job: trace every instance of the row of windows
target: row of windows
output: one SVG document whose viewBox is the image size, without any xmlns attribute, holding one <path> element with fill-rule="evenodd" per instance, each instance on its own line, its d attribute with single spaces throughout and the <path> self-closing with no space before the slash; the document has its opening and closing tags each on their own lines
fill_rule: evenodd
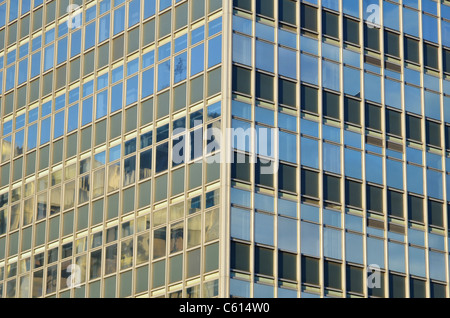
<svg viewBox="0 0 450 318">
<path fill-rule="evenodd" d="M 323 265 L 323 283 L 325 289 L 336 290 L 338 291 L 343 289 L 342 278 L 342 264 L 329 260 L 324 260 Z M 254 251 L 254 273 L 257 275 L 268 276 L 274 276 L 273 263 L 273 251 L 267 248 L 255 246 Z M 247 272 L 250 271 L 250 245 L 231 241 L 231 268 L 235 270 Z M 287 280 L 298 281 L 297 274 L 297 256 L 286 252 L 278 251 L 278 278 L 281 280 Z M 320 260 L 302 255 L 301 260 L 301 283 L 310 285 L 318 286 L 320 281 Z M 346 265 L 346 286 L 347 292 L 361 295 L 365 292 L 363 288 L 365 277 L 373 273 L 366 274 L 364 268 L 352 265 Z M 405 277 L 394 274 L 389 274 L 389 297 L 405 297 Z M 376 288 L 368 288 L 368 296 L 385 297 L 385 272 L 376 272 L 380 275 L 374 282 Z M 411 278 L 411 297 L 425 297 L 426 282 L 415 278 Z M 247 289 L 243 280 L 240 284 L 240 288 L 238 288 L 238 281 L 232 279 L 230 283 L 230 293 L 234 296 L 249 297 L 250 295 L 245 293 Z M 264 288 L 255 284 L 254 290 L 255 296 L 262 297 L 273 297 L 273 286 L 268 285 Z M 431 297 L 446 297 L 445 285 L 439 283 L 431 282 Z M 296 297 L 295 293 L 289 297 Z"/>
</svg>

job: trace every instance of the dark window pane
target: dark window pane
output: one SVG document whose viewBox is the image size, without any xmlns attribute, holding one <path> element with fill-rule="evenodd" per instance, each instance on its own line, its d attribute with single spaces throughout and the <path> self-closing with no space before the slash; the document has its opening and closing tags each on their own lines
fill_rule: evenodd
<svg viewBox="0 0 450 318">
<path fill-rule="evenodd" d="M 344 107 L 345 117 L 345 121 L 351 123 L 358 125 L 360 125 L 360 102 L 356 100 L 347 98 L 345 98 Z"/>
<path fill-rule="evenodd" d="M 419 118 L 407 115 L 406 118 L 406 126 L 407 138 L 415 140 L 421 142 L 421 119 Z"/>
<path fill-rule="evenodd" d="M 314 31 L 317 31 L 317 9 L 310 6 L 309 6 L 302 4 L 301 7 L 301 27 Z"/>
<path fill-rule="evenodd" d="M 372 296 L 379 297 L 383 297 L 385 296 L 384 291 L 384 273 L 380 272 L 379 273 L 379 288 L 368 288 L 369 295 Z M 368 275 L 372 275 L 373 274 L 369 272 Z"/>
<path fill-rule="evenodd" d="M 250 167 L 251 169 L 250 163 L 250 159 L 248 155 L 234 153 L 234 160 L 231 166 L 231 177 L 234 178 L 250 182 Z"/>
<path fill-rule="evenodd" d="M 398 192 L 388 190 L 387 196 L 388 204 L 388 211 L 389 215 L 391 215 L 403 218 L 403 194 Z"/>
<path fill-rule="evenodd" d="M 233 66 L 233 91 L 235 91 L 243 93 L 249 95 L 251 94 L 251 71 L 240 67 Z"/>
<path fill-rule="evenodd" d="M 296 23 L 296 12 L 297 12 L 296 8 L 296 4 L 294 1 L 290 0 L 280 0 L 279 3 L 279 20 L 283 22 L 289 23 L 295 25 Z M 266 0 L 261 0 L 262 3 Z"/>
<path fill-rule="evenodd" d="M 273 99 L 273 77 L 262 73 L 257 72 L 256 75 L 256 97 L 261 98 L 272 101 Z"/>
<path fill-rule="evenodd" d="M 432 45 L 424 43 L 424 62 L 425 66 L 428 66 L 436 69 L 440 68 L 438 66 L 438 48 Z"/>
<path fill-rule="evenodd" d="M 347 41 L 351 42 L 355 44 L 359 45 L 359 24 L 358 22 L 351 19 L 345 18 L 344 19 L 344 40 Z"/>
<path fill-rule="evenodd" d="M 445 126 L 445 135 L 446 149 L 450 149 L 450 126 Z"/>
<path fill-rule="evenodd" d="M 332 176 L 326 175 L 324 175 L 324 199 L 329 201 L 340 202 L 340 178 Z"/>
<path fill-rule="evenodd" d="M 240 8 L 251 11 L 251 0 L 233 0 L 233 5 Z"/>
<path fill-rule="evenodd" d="M 419 42 L 415 40 L 408 38 L 405 37 L 404 47 L 405 51 L 405 59 L 416 63 L 419 63 Z"/>
<path fill-rule="evenodd" d="M 401 276 L 390 274 L 389 277 L 389 297 L 392 298 L 404 298 L 405 296 L 405 278 Z"/>
<path fill-rule="evenodd" d="M 431 297 L 432 298 L 446 298 L 446 286 L 444 285 L 439 284 L 435 283 L 431 283 L 430 289 Z"/>
<path fill-rule="evenodd" d="M 268 249 L 260 247 L 255 247 L 255 273 L 269 276 L 273 276 L 273 250 Z"/>
<path fill-rule="evenodd" d="M 426 121 L 427 144 L 439 147 L 441 146 L 440 128 L 440 124 L 434 122 L 428 121 Z"/>
<path fill-rule="evenodd" d="M 318 113 L 318 90 L 307 86 L 301 86 L 301 108 L 304 110 L 309 111 L 314 113 Z"/>
<path fill-rule="evenodd" d="M 306 257 L 302 257 L 301 262 L 302 262 L 301 266 L 301 270 L 302 282 L 305 283 L 313 284 L 318 285 L 319 283 L 319 260 L 312 258 Z"/>
<path fill-rule="evenodd" d="M 361 294 L 363 293 L 363 276 L 364 272 L 362 268 L 360 268 L 352 266 L 347 266 L 347 290 L 353 292 Z"/>
<path fill-rule="evenodd" d="M 257 14 L 261 14 L 272 18 L 274 17 L 274 7 L 273 0 L 257 0 L 256 3 L 256 12 Z"/>
<path fill-rule="evenodd" d="M 341 266 L 340 264 L 327 261 L 325 261 L 324 264 L 324 279 L 325 287 L 328 287 L 337 289 L 341 289 Z"/>
<path fill-rule="evenodd" d="M 297 180 L 296 175 L 297 177 L 297 174 L 296 167 L 289 166 L 284 164 L 280 164 L 279 166 L 278 175 L 279 173 L 278 182 L 278 186 L 280 190 L 284 190 L 292 192 L 296 192 L 297 190 L 296 184 Z"/>
<path fill-rule="evenodd" d="M 450 73 L 450 50 L 445 50 L 444 48 L 443 53 L 443 59 L 444 71 L 448 73 Z"/>
<path fill-rule="evenodd" d="M 367 206 L 368 210 L 374 211 L 383 212 L 383 189 L 381 188 L 376 187 L 368 185 L 367 188 Z"/>
<path fill-rule="evenodd" d="M 379 51 L 379 29 L 377 28 L 371 28 L 364 24 L 364 30 L 365 46 L 374 50 Z"/>
<path fill-rule="evenodd" d="M 408 196 L 408 216 L 410 220 L 418 221 L 419 222 L 423 222 L 423 200 L 420 198 L 413 196 Z"/>
<path fill-rule="evenodd" d="M 411 279 L 410 282 L 410 297 L 413 298 L 425 298 L 426 296 L 426 282 L 421 280 L 415 279 Z"/>
<path fill-rule="evenodd" d="M 297 280 L 297 257 L 296 255 L 280 251 L 278 257 L 278 262 L 279 278 L 292 280 L 295 281 Z"/>
<path fill-rule="evenodd" d="M 245 271 L 249 271 L 250 269 L 250 245 L 235 242 L 231 242 L 231 254 L 230 265 L 232 269 L 235 269 Z"/>
<path fill-rule="evenodd" d="M 443 204 L 435 201 L 429 200 L 428 203 L 428 223 L 431 225 L 440 226 L 438 227 L 443 227 Z"/>
<path fill-rule="evenodd" d="M 270 187 L 273 187 L 273 170 L 274 163 L 270 161 L 266 160 L 262 160 L 259 158 L 257 158 L 257 162 L 255 166 L 255 183 L 258 184 Z M 268 172 L 272 172 L 272 173 L 268 173 Z"/>
<path fill-rule="evenodd" d="M 398 57 L 400 56 L 399 49 L 399 36 L 396 34 L 391 32 L 385 31 L 384 36 L 385 53 L 388 54 Z"/>
<path fill-rule="evenodd" d="M 386 129 L 388 133 L 394 134 L 400 136 L 401 136 L 401 113 L 387 109 L 386 112 Z"/>
<path fill-rule="evenodd" d="M 361 184 L 357 182 L 347 180 L 345 181 L 346 185 L 346 204 L 351 206 L 358 207 L 362 207 L 361 192 Z"/>
<path fill-rule="evenodd" d="M 324 92 L 323 95 L 323 110 L 324 116 L 326 116 L 331 117 L 336 119 L 340 119 L 339 95 L 334 94 L 326 92 Z"/>
<path fill-rule="evenodd" d="M 282 104 L 291 106 L 296 107 L 296 83 L 281 79 L 279 81 L 279 103 Z"/>
<path fill-rule="evenodd" d="M 377 106 L 370 104 L 366 104 L 366 126 L 373 129 L 380 130 L 381 130 L 381 108 Z"/>
<path fill-rule="evenodd" d="M 317 198 L 319 196 L 318 189 L 318 180 L 319 174 L 315 172 L 308 170 L 303 170 L 302 168 L 301 175 L 301 181 L 302 195 L 312 196 Z"/>
<path fill-rule="evenodd" d="M 329 12 L 324 11 L 323 14 L 322 19 L 322 25 L 323 31 L 322 29 L 323 34 L 337 38 L 339 37 L 338 16 Z"/>
</svg>

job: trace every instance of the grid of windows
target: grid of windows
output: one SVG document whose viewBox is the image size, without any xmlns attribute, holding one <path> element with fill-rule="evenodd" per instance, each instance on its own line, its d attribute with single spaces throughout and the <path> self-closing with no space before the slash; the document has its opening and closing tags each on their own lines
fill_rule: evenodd
<svg viewBox="0 0 450 318">
<path fill-rule="evenodd" d="M 195 145 L 188 143 L 182 161 L 172 150 L 171 144 L 186 143 L 187 136 L 221 124 L 222 4 L 220 0 L 160 1 L 151 0 L 111 1 L 14 1 L 0 2 L 1 108 L 2 112 L 0 234 L 0 297 L 126 297 L 130 296 L 179 297 L 218 296 L 218 284 L 220 193 L 220 171 L 217 164 L 204 164 L 202 157 L 211 156 L 217 149 L 194 151 Z M 79 265 L 81 288 L 69 288 L 71 273 L 75 275 L 72 264 Z M 69 15 L 67 9 L 70 4 L 81 7 Z"/>
<path fill-rule="evenodd" d="M 262 159 L 279 160 L 279 170 L 272 175 L 260 175 L 258 165 L 240 163 L 233 166 L 231 198 L 231 245 L 241 247 L 231 252 L 231 271 L 230 294 L 235 296 L 272 297 L 406 297 L 441 297 L 447 294 L 446 258 L 447 216 L 448 162 L 446 149 L 450 79 L 447 67 L 450 43 L 445 39 L 450 21 L 450 3 L 429 1 L 315 1 L 277 0 L 279 1 L 254 1 L 234 1 L 232 42 L 233 78 L 232 127 L 255 128 L 253 142 L 232 144 L 237 154 L 244 153 L 249 157 L 254 153 Z M 258 154 L 258 127 L 278 127 L 278 158 Z M 382 288 L 367 288 L 367 268 L 371 263 L 381 267 Z M 233 266 L 233 259 L 248 258 L 246 267 Z M 272 262 L 276 269 L 261 273 L 260 265 Z M 296 266 L 295 273 L 284 261 L 289 257 Z M 257 234 L 266 233 L 264 241 Z M 262 248 L 271 251 L 261 255 Z"/>
</svg>

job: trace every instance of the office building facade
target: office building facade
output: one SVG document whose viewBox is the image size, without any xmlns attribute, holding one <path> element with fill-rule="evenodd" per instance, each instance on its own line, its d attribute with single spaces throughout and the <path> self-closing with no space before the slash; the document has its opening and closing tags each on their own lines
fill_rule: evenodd
<svg viewBox="0 0 450 318">
<path fill-rule="evenodd" d="M 449 295 L 448 256 L 447 176 L 450 123 L 450 2 L 427 0 L 309 0 L 132 0 L 74 1 L 14 0 L 0 2 L 1 124 L 0 199 L 0 297 L 445 297 Z"/>
</svg>

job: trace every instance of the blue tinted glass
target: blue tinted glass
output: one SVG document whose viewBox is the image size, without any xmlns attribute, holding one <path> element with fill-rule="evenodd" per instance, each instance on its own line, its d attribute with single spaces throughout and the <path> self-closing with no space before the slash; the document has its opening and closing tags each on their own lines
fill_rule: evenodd
<svg viewBox="0 0 450 318">
<path fill-rule="evenodd" d="M 250 207 L 250 192 L 242 190 L 235 188 L 231 188 L 230 194 L 231 202 L 232 204 L 236 204 L 247 207 Z"/>
<path fill-rule="evenodd" d="M 388 242 L 388 263 L 389 269 L 395 271 L 403 273 L 405 272 L 405 249 L 403 244 L 398 244 L 390 242 Z"/>
<path fill-rule="evenodd" d="M 92 47 L 96 44 L 95 43 L 96 25 L 94 20 L 94 22 L 87 25 L 85 29 L 85 49 L 87 49 Z"/>
<path fill-rule="evenodd" d="M 323 231 L 324 256 L 336 259 L 340 259 L 342 258 L 341 247 L 341 231 L 339 230 L 334 229 L 330 228 L 324 228 Z"/>
<path fill-rule="evenodd" d="M 55 40 L 55 29 L 52 29 L 50 30 L 45 33 L 45 44 L 49 44 L 51 42 Z"/>
<path fill-rule="evenodd" d="M 274 236 L 274 216 L 261 213 L 255 213 L 255 226 L 254 224 L 255 230 L 255 242 L 264 244 L 268 245 L 272 245 L 274 244 L 273 240 Z"/>
<path fill-rule="evenodd" d="M 29 109 L 28 116 L 28 123 L 31 123 L 37 120 L 38 118 L 39 112 L 39 108 L 37 107 L 35 108 L 34 108 L 30 110 Z"/>
<path fill-rule="evenodd" d="M 120 66 L 112 71 L 111 76 L 112 84 L 116 83 L 118 81 L 123 79 L 123 66 Z"/>
<path fill-rule="evenodd" d="M 25 59 L 19 63 L 19 67 L 18 82 L 19 85 L 27 80 L 28 74 L 27 75 L 28 67 L 28 59 Z"/>
<path fill-rule="evenodd" d="M 367 240 L 367 253 L 368 265 L 373 264 L 377 265 L 381 268 L 384 268 L 384 241 L 376 238 L 368 237 Z"/>
<path fill-rule="evenodd" d="M 241 102 L 234 100 L 232 102 L 232 115 L 235 116 L 236 116 L 250 120 L 251 120 L 251 105 Z"/>
<path fill-rule="evenodd" d="M 89 22 L 90 21 L 96 17 L 96 10 L 97 6 L 95 5 L 91 7 L 87 9 L 86 8 L 85 18 L 85 22 Z"/>
<path fill-rule="evenodd" d="M 245 240 L 250 241 L 250 213 L 249 211 L 236 208 L 232 207 L 231 210 L 231 237 Z"/>
<path fill-rule="evenodd" d="M 318 158 L 319 158 L 318 147 L 318 141 L 316 140 L 311 139 L 303 137 L 302 136 L 300 146 L 301 144 L 301 164 L 305 166 L 313 167 L 314 168 L 318 168 L 319 163 Z"/>
<path fill-rule="evenodd" d="M 344 141 L 345 145 L 351 146 L 356 148 L 361 149 L 361 135 L 357 133 L 349 131 L 350 130 L 345 130 L 344 133 Z"/>
<path fill-rule="evenodd" d="M 10 67 L 9 67 L 6 72 L 6 80 L 5 91 L 7 91 L 13 88 L 15 84 L 15 65 L 14 65 Z"/>
<path fill-rule="evenodd" d="M 59 64 L 67 60 L 67 41 L 68 41 L 67 37 L 66 37 L 58 41 L 58 49 L 57 64 Z"/>
<path fill-rule="evenodd" d="M 31 76 L 31 78 L 32 78 L 40 74 L 41 60 L 41 52 L 38 52 L 32 55 Z"/>
<path fill-rule="evenodd" d="M 68 125 L 67 132 L 70 132 L 78 128 L 78 104 L 75 105 L 69 108 L 68 113 Z"/>
<path fill-rule="evenodd" d="M 175 39 L 174 48 L 174 53 L 178 53 L 178 52 L 183 50 L 187 48 L 187 34 L 185 34 Z"/>
<path fill-rule="evenodd" d="M 193 45 L 203 40 L 204 40 L 204 26 L 201 26 L 191 32 L 191 45 Z"/>
<path fill-rule="evenodd" d="M 298 221 L 282 217 L 278 217 L 278 248 L 287 250 L 297 252 L 297 240 L 292 240 L 292 237 L 297 237 L 297 222 Z"/>
<path fill-rule="evenodd" d="M 423 194 L 423 169 L 420 167 L 415 166 L 407 164 L 407 190 L 414 193 Z"/>
<path fill-rule="evenodd" d="M 128 26 L 130 27 L 134 25 L 139 22 L 140 18 L 140 0 L 132 0 L 129 4 L 129 15 Z"/>
<path fill-rule="evenodd" d="M 82 35 L 81 30 L 75 31 L 77 32 L 72 33 L 71 44 L 71 52 L 70 56 L 72 57 L 80 53 L 81 51 L 81 39 Z"/>
<path fill-rule="evenodd" d="M 233 30 L 235 30 L 245 34 L 252 35 L 252 20 L 251 20 L 236 16 L 233 16 Z"/>
<path fill-rule="evenodd" d="M 281 128 L 292 131 L 297 131 L 297 118 L 293 116 L 279 112 L 278 115 L 278 126 Z"/>
<path fill-rule="evenodd" d="M 154 69 L 152 68 L 142 73 L 142 97 L 145 97 L 150 95 L 153 94 L 154 88 Z"/>
<path fill-rule="evenodd" d="M 314 57 L 302 54 L 301 55 L 301 80 L 307 82 L 317 85 L 318 85 L 318 59 Z"/>
<path fill-rule="evenodd" d="M 408 85 L 404 85 L 405 89 L 405 109 L 410 112 L 417 114 L 421 114 L 421 92 L 420 88 L 418 88 Z"/>
<path fill-rule="evenodd" d="M 421 85 L 421 73 L 415 70 L 410 69 L 405 67 L 404 70 L 404 74 L 405 82 L 406 82 L 419 86 Z"/>
<path fill-rule="evenodd" d="M 208 41 L 208 67 L 210 67 L 214 66 L 218 64 L 222 61 L 222 38 L 223 37 L 219 36 Z"/>
<path fill-rule="evenodd" d="M 442 170 L 442 157 L 439 155 L 428 152 L 426 154 L 427 162 L 427 166 L 430 167 L 440 170 Z"/>
<path fill-rule="evenodd" d="M 155 14 L 156 6 L 156 0 L 144 0 L 144 19 L 145 19 L 149 17 L 154 15 Z"/>
<path fill-rule="evenodd" d="M 409 9 L 405 7 L 403 9 L 403 26 L 404 32 L 418 37 L 419 35 L 419 25 L 418 21 L 419 19 L 418 12 L 414 10 Z"/>
<path fill-rule="evenodd" d="M 301 50 L 307 52 L 317 55 L 318 55 L 318 41 L 314 39 L 312 39 L 308 37 L 301 36 Z"/>
<path fill-rule="evenodd" d="M 29 150 L 34 149 L 37 145 L 37 130 L 38 126 L 39 125 L 35 124 L 28 127 L 28 140 L 27 145 L 28 145 L 27 149 Z"/>
<path fill-rule="evenodd" d="M 12 126 L 13 128 L 12 120 L 8 121 L 3 124 L 3 135 L 6 135 L 12 132 Z"/>
<path fill-rule="evenodd" d="M 318 123 L 316 122 L 310 121 L 305 119 L 301 119 L 300 128 L 301 128 L 301 132 L 302 134 L 306 134 L 317 138 L 319 133 L 318 130 L 319 130 Z"/>
<path fill-rule="evenodd" d="M 220 32 L 222 28 L 222 17 L 215 19 L 209 22 L 208 27 L 209 28 L 208 32 L 208 36 L 211 36 L 215 34 Z"/>
<path fill-rule="evenodd" d="M 263 123 L 272 126 L 274 126 L 274 114 L 273 110 L 268 109 L 261 107 L 257 107 L 256 105 L 255 110 L 255 121 L 259 123 Z"/>
<path fill-rule="evenodd" d="M 154 64 L 154 51 L 151 51 L 151 52 L 144 54 L 142 58 L 142 68 L 145 68 Z"/>
<path fill-rule="evenodd" d="M 101 14 L 105 12 L 110 10 L 110 0 L 104 0 L 100 2 L 100 10 L 99 14 Z"/>
<path fill-rule="evenodd" d="M 339 128 L 334 127 L 326 125 L 323 125 L 323 139 L 333 141 L 337 143 L 340 143 L 340 132 L 341 132 Z"/>
<path fill-rule="evenodd" d="M 335 173 L 340 174 L 340 146 L 338 146 L 331 144 L 327 143 L 323 143 L 323 166 L 324 170 Z"/>
<path fill-rule="evenodd" d="M 159 65 L 158 74 L 158 91 L 163 89 L 169 86 L 170 84 L 170 60 L 169 60 L 165 62 L 164 62 Z"/>
<path fill-rule="evenodd" d="M 73 89 L 69 92 L 69 104 L 71 104 L 76 101 L 80 98 L 80 88 L 78 87 Z"/>
<path fill-rule="evenodd" d="M 346 253 L 346 258 L 349 262 L 362 264 L 363 262 L 363 255 L 364 257 L 363 248 L 363 236 L 361 235 L 350 233 L 345 233 Z"/>
<path fill-rule="evenodd" d="M 366 177 L 367 181 L 374 182 L 374 183 L 383 184 L 383 178 L 382 167 L 383 165 L 382 158 L 378 156 L 369 154 L 366 154 Z"/>
<path fill-rule="evenodd" d="M 108 85 L 108 74 L 105 74 L 97 78 L 97 90 L 101 90 L 102 89 Z"/>
<path fill-rule="evenodd" d="M 160 61 L 170 56 L 171 52 L 171 44 L 170 42 L 158 48 L 158 61 Z"/>
<path fill-rule="evenodd" d="M 160 3 L 159 5 L 160 11 L 161 11 L 167 8 L 172 5 L 172 0 L 160 0 L 159 3 Z"/>
<path fill-rule="evenodd" d="M 359 17 L 359 3 L 358 1 L 350 0 L 343 0 L 343 10 L 345 14 L 348 14 L 357 17 Z"/>
<path fill-rule="evenodd" d="M 422 151 L 410 147 L 406 147 L 407 160 L 410 162 L 416 163 L 417 164 L 422 165 Z"/>
<path fill-rule="evenodd" d="M 110 15 L 108 14 L 100 19 L 99 22 L 99 38 L 98 43 L 99 43 L 109 38 L 110 24 Z"/>
<path fill-rule="evenodd" d="M 256 66 L 257 68 L 271 72 L 274 72 L 274 47 L 272 44 L 256 40 Z"/>
<path fill-rule="evenodd" d="M 292 48 L 296 49 L 297 47 L 297 35 L 294 33 L 287 31 L 283 29 L 279 29 L 278 32 L 278 40 L 279 44 Z"/>
<path fill-rule="evenodd" d="M 16 130 L 22 128 L 25 124 L 25 114 L 22 115 L 15 118 L 15 128 Z"/>
<path fill-rule="evenodd" d="M 83 85 L 83 97 L 85 97 L 93 93 L 93 80 L 92 80 L 88 82 Z"/>
<path fill-rule="evenodd" d="M 323 223 L 324 225 L 328 225 L 336 227 L 341 227 L 341 213 L 337 211 L 324 209 L 323 212 Z"/>
<path fill-rule="evenodd" d="M 135 76 L 127 80 L 127 88 L 126 101 L 126 105 L 129 105 L 137 101 L 138 94 L 138 90 L 139 80 L 138 76 Z"/>
<path fill-rule="evenodd" d="M 27 43 L 25 44 L 20 46 L 19 51 L 19 58 L 21 58 L 27 55 L 28 53 L 29 43 Z M 2 66 L 2 63 L 0 63 L 0 66 Z"/>
<path fill-rule="evenodd" d="M 51 101 L 44 103 L 41 107 L 41 117 L 45 117 L 47 115 L 51 113 L 52 107 L 52 102 Z"/>
<path fill-rule="evenodd" d="M 429 262 L 430 278 L 442 281 L 446 280 L 445 259 L 445 254 L 437 252 L 431 251 L 429 253 Z"/>
<path fill-rule="evenodd" d="M 250 66 L 251 65 L 252 53 L 252 45 L 251 38 L 236 34 L 233 34 L 233 61 Z"/>
<path fill-rule="evenodd" d="M 108 107 L 108 90 L 106 90 L 102 92 L 97 94 L 96 107 L 96 119 L 100 118 L 106 115 L 107 113 Z"/>
<path fill-rule="evenodd" d="M 62 136 L 64 133 L 64 117 L 65 113 L 64 110 L 60 112 L 56 114 L 55 113 L 54 124 L 54 136 L 52 137 L 56 138 Z"/>
<path fill-rule="evenodd" d="M 127 76 L 129 76 L 135 73 L 139 70 L 139 59 L 136 59 L 127 63 Z"/>
<path fill-rule="evenodd" d="M 123 92 L 123 83 L 119 83 L 111 88 L 111 112 L 113 112 L 117 110 L 122 108 Z"/>
<path fill-rule="evenodd" d="M 282 47 L 279 47 L 279 55 L 278 59 L 279 63 L 279 74 L 288 77 L 295 79 L 296 79 L 297 75 L 297 55 L 296 51 L 289 50 Z"/>
<path fill-rule="evenodd" d="M 201 44 L 191 49 L 191 67 L 190 72 L 191 76 L 196 74 L 204 70 L 204 44 Z"/>
<path fill-rule="evenodd" d="M 387 177 L 387 186 L 399 189 L 403 189 L 403 169 L 402 162 L 401 162 L 388 159 L 386 161 L 386 166 L 387 174 L 386 179 Z"/>
<path fill-rule="evenodd" d="M 55 110 L 58 110 L 64 107 L 65 105 L 65 99 L 66 95 L 64 94 L 62 95 L 61 95 L 56 98 L 55 99 Z"/>
<path fill-rule="evenodd" d="M 51 127 L 51 117 L 49 117 L 41 121 L 41 132 L 40 145 L 41 145 L 49 141 L 50 141 Z"/>
<path fill-rule="evenodd" d="M 439 36 L 438 27 L 438 19 L 425 14 L 423 14 L 423 18 L 422 22 L 423 28 L 423 36 L 425 40 L 428 40 L 437 43 L 438 41 L 438 34 Z"/>
<path fill-rule="evenodd" d="M 297 204 L 296 202 L 280 199 L 278 199 L 278 214 L 283 215 L 294 217 L 297 217 Z"/>
<path fill-rule="evenodd" d="M 187 52 L 185 52 L 175 57 L 174 62 L 174 83 L 177 83 L 181 81 L 186 79 L 187 75 Z"/>
<path fill-rule="evenodd" d="M 289 162 L 296 163 L 297 161 L 297 151 L 296 147 L 297 143 L 296 135 L 287 133 L 280 131 L 279 134 L 279 159 L 282 160 Z"/>
<path fill-rule="evenodd" d="M 83 101 L 82 118 L 82 126 L 92 121 L 93 111 L 93 97 L 91 97 Z"/>
<path fill-rule="evenodd" d="M 110 148 L 109 153 L 109 162 L 111 162 L 115 160 L 120 158 L 121 150 L 121 145 L 119 145 L 112 148 Z"/>
<path fill-rule="evenodd" d="M 428 196 L 439 199 L 443 199 L 443 186 L 442 173 L 433 170 L 427 169 L 427 186 Z"/>
<path fill-rule="evenodd" d="M 362 179 L 362 169 L 361 156 L 361 152 L 359 151 L 348 149 L 346 148 L 344 153 L 345 155 L 345 175 L 351 177 L 358 179 Z"/>
<path fill-rule="evenodd" d="M 301 249 L 302 253 L 308 255 L 318 257 L 320 256 L 320 225 L 313 224 L 306 222 L 301 222 L 301 228 L 300 232 L 301 236 Z"/>
<path fill-rule="evenodd" d="M 255 33 L 256 33 L 256 37 L 259 38 L 264 39 L 269 41 L 274 42 L 274 28 L 265 24 L 256 22 Z"/>
</svg>

